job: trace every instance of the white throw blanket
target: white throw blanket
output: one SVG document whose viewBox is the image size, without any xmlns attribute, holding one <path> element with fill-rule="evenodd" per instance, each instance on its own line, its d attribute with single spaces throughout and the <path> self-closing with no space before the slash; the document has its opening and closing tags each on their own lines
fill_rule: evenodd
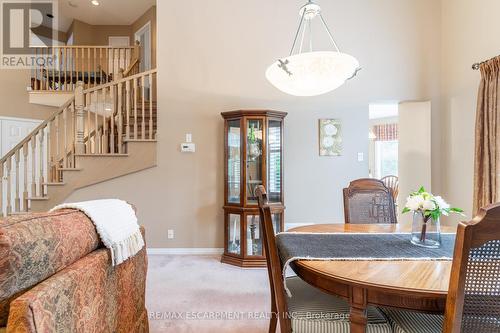
<svg viewBox="0 0 500 333">
<path fill-rule="evenodd" d="M 114 266 L 119 264 L 133 256 L 144 247 L 144 243 L 135 212 L 131 205 L 125 201 L 117 199 L 104 199 L 102 200 L 97 200 L 63 204 L 55 206 L 51 211 L 67 208 L 77 209 L 83 212 L 92 220 L 103 243 L 111 251 L 112 265 Z"/>
</svg>

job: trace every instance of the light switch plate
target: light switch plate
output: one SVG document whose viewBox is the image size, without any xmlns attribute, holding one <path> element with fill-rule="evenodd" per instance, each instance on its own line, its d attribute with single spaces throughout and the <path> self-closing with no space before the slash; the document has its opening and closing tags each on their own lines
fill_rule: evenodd
<svg viewBox="0 0 500 333">
<path fill-rule="evenodd" d="M 174 239 L 174 230 L 172 229 L 168 229 L 167 234 L 167 238 L 170 239 Z"/>
<path fill-rule="evenodd" d="M 358 152 L 358 157 L 357 157 L 359 162 L 365 161 L 364 160 L 364 153 L 362 152 Z"/>
</svg>

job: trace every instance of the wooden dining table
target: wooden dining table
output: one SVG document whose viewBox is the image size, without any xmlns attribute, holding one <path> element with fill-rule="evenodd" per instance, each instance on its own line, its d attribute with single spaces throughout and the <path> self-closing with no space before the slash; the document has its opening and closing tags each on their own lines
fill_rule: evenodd
<svg viewBox="0 0 500 333">
<path fill-rule="evenodd" d="M 368 261 L 346 260 L 341 261 L 299 260 L 294 262 L 291 266 L 298 276 L 311 285 L 331 294 L 336 295 L 348 300 L 350 307 L 350 333 L 365 333 L 367 322 L 367 305 L 386 307 L 390 307 L 434 313 L 444 313 L 452 262 L 448 261 L 426 260 L 406 261 L 400 260 L 386 260 Z M 399 224 L 351 224 L 321 224 L 298 227 L 288 230 L 295 232 L 328 233 L 388 233 L 409 232 L 408 228 Z M 456 228 L 443 227 L 442 232 L 456 232 Z"/>
</svg>

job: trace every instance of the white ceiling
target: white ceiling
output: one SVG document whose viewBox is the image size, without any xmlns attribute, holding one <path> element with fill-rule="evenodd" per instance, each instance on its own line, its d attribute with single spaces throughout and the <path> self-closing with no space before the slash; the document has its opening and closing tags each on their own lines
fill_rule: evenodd
<svg viewBox="0 0 500 333">
<path fill-rule="evenodd" d="M 128 25 L 132 23 L 148 9 L 156 3 L 156 0 L 99 0 L 99 6 L 92 5 L 91 0 L 58 0 L 58 22 L 59 30 L 66 32 L 74 19 L 76 19 L 92 25 Z"/>
</svg>

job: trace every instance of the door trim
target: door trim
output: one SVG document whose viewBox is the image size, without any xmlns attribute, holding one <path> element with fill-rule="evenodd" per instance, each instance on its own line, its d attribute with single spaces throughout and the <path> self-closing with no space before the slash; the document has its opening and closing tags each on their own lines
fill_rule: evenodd
<svg viewBox="0 0 500 333">
<path fill-rule="evenodd" d="M 108 36 L 108 44 L 109 46 L 113 46 L 115 45 L 112 45 L 112 40 L 116 40 L 117 41 L 127 39 L 127 45 L 125 46 L 115 46 L 115 47 L 119 48 L 120 47 L 129 47 L 130 45 L 130 37 L 128 36 Z"/>
<path fill-rule="evenodd" d="M 145 53 L 146 58 L 144 59 L 145 69 L 146 70 L 151 69 L 152 47 L 152 40 L 151 21 L 148 21 L 147 23 L 137 30 L 134 34 L 134 42 L 140 39 L 139 36 L 143 33 L 147 31 L 146 37 L 147 39 L 149 48 L 148 49 Z M 142 44 L 141 47 L 143 47 Z"/>
</svg>

